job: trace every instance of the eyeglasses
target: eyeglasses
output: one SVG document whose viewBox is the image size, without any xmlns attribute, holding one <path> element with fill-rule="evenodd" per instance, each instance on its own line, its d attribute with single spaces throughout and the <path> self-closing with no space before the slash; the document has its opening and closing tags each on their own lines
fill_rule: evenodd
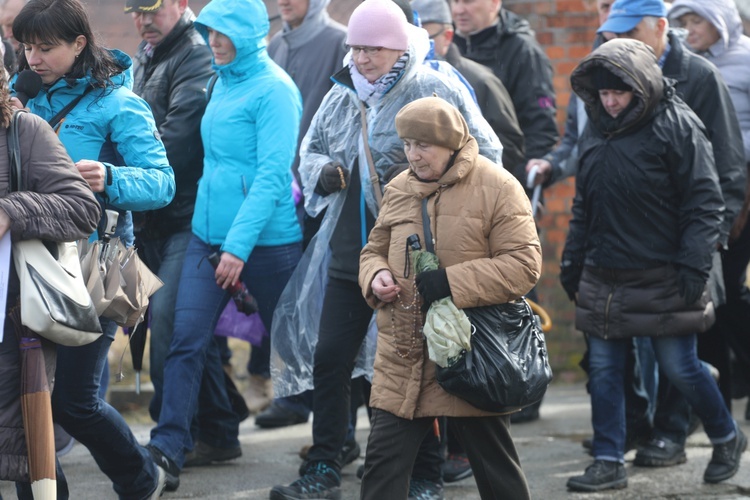
<svg viewBox="0 0 750 500">
<path fill-rule="evenodd" d="M 351 51 L 353 57 L 357 57 L 360 53 L 364 52 L 366 56 L 370 57 L 380 52 L 384 47 L 355 46 L 354 46 L 347 46 Z"/>
<path fill-rule="evenodd" d="M 446 30 L 444 27 L 437 32 L 433 34 L 429 34 L 429 32 L 428 31 L 429 39 L 434 39 L 439 36 L 443 34 Z"/>
</svg>

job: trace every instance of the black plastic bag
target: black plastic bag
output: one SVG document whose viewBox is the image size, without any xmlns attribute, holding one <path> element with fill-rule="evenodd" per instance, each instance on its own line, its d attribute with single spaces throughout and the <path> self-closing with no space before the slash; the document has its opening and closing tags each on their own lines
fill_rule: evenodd
<svg viewBox="0 0 750 500">
<path fill-rule="evenodd" d="M 486 411 L 503 413 L 518 410 L 541 400 L 552 378 L 545 341 L 538 321 L 525 299 L 505 304 L 464 309 L 475 329 L 471 338 L 472 350 L 464 352 L 456 363 L 446 368 L 437 367 L 437 381 L 444 390 L 465 400 L 477 408 Z"/>
</svg>

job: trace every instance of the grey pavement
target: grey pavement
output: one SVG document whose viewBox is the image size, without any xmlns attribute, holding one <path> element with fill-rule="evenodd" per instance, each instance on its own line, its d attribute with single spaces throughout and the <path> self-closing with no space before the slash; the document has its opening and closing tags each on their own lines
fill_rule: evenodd
<svg viewBox="0 0 750 500">
<path fill-rule="evenodd" d="M 702 482 L 703 471 L 711 455 L 711 447 L 704 433 L 700 429 L 688 439 L 687 464 L 659 469 L 632 466 L 633 452 L 627 454 L 628 489 L 594 494 L 575 494 L 567 492 L 565 486 L 568 477 L 580 474 L 591 461 L 581 446 L 581 440 L 591 434 L 589 400 L 583 385 L 554 384 L 550 388 L 542 406 L 540 420 L 532 423 L 514 425 L 512 431 L 531 490 L 532 498 L 545 500 L 560 499 L 731 499 L 750 498 L 750 450 L 745 452 L 740 470 L 734 478 L 717 485 L 709 485 Z M 162 495 L 164 500 L 197 498 L 206 499 L 267 499 L 272 485 L 289 483 L 297 478 L 297 469 L 300 463 L 298 452 L 300 447 L 311 442 L 311 423 L 273 430 L 263 430 L 256 427 L 250 418 L 241 425 L 242 458 L 220 465 L 187 469 L 182 473 L 179 491 Z M 106 476 L 99 471 L 87 450 L 78 443 L 61 461 L 69 481 L 72 499 L 112 499 L 116 497 Z M 358 423 L 357 438 L 363 448 L 363 456 L 343 471 L 342 498 L 347 500 L 359 497 L 359 481 L 356 477 L 357 466 L 362 463 L 368 428 L 366 416 L 362 411 Z M 474 500 L 480 498 L 472 478 L 446 486 L 446 500 Z M 735 417 L 746 434 L 750 435 L 750 423 L 742 419 L 747 399 L 734 401 Z M 139 440 L 143 443 L 148 441 L 149 425 L 134 424 L 133 428 Z M 13 484 L 0 481 L 0 492 L 5 500 L 15 498 Z"/>
</svg>

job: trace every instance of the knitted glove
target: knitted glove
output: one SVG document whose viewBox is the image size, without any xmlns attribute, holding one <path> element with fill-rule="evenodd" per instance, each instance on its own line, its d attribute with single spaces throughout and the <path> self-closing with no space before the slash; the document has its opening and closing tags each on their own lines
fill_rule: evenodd
<svg viewBox="0 0 750 500">
<path fill-rule="evenodd" d="M 349 182 L 350 175 L 348 170 L 344 169 L 338 162 L 331 162 L 322 167 L 314 193 L 324 196 L 340 191 L 346 188 Z"/>
<path fill-rule="evenodd" d="M 678 283 L 680 296 L 684 298 L 687 305 L 693 305 L 701 296 L 706 284 L 706 279 L 697 271 L 689 267 L 681 266 L 678 270 Z"/>
<path fill-rule="evenodd" d="M 563 261 L 560 266 L 560 281 L 563 288 L 571 301 L 575 301 L 575 297 L 579 288 L 579 284 L 583 269 L 583 265 L 569 261 Z"/>
<path fill-rule="evenodd" d="M 432 302 L 451 295 L 450 285 L 448 281 L 446 269 L 442 268 L 435 270 L 422 272 L 416 276 L 416 284 L 419 292 L 423 299 L 422 311 L 426 312 Z"/>
</svg>

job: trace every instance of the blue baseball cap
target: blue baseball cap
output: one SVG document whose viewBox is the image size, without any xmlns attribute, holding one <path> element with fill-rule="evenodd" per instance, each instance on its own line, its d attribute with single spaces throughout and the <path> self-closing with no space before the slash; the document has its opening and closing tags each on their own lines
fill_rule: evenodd
<svg viewBox="0 0 750 500">
<path fill-rule="evenodd" d="M 631 31 L 645 16 L 662 17 L 667 17 L 667 8 L 662 0 L 617 0 L 612 6 L 608 17 L 604 24 L 597 31 L 597 33 L 608 32 L 619 34 Z"/>
</svg>

